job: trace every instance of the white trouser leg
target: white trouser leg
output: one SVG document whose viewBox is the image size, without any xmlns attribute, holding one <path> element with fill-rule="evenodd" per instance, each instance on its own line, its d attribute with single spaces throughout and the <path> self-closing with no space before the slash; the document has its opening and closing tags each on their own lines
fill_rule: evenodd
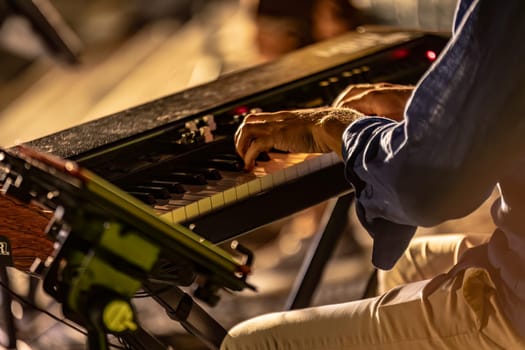
<svg viewBox="0 0 525 350">
<path fill-rule="evenodd" d="M 378 271 L 378 292 L 381 294 L 393 288 L 407 283 L 430 279 L 440 274 L 448 272 L 459 260 L 461 256 L 467 249 L 487 242 L 490 238 L 490 234 L 441 234 L 443 235 L 422 236 L 414 238 L 407 249 L 402 256 L 390 271 Z"/>
<path fill-rule="evenodd" d="M 419 281 L 396 287 L 378 297 L 341 304 L 318 307 L 301 310 L 269 314 L 251 319 L 232 328 L 222 344 L 221 350 L 352 350 L 356 349 L 393 350 L 444 350 L 525 349 L 525 344 L 521 338 L 515 334 L 503 315 L 496 297 L 494 284 L 486 270 L 478 267 L 469 266 L 468 259 L 462 259 L 461 268 L 456 268 L 447 274 L 440 275 L 430 280 Z M 475 261 L 486 258 L 486 244 L 469 250 Z M 448 247 L 458 247 L 453 244 Z"/>
</svg>

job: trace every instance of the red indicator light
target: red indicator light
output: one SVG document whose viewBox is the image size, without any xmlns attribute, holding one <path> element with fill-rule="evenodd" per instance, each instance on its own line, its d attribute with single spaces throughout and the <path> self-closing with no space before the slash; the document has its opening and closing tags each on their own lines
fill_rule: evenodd
<svg viewBox="0 0 525 350">
<path fill-rule="evenodd" d="M 402 59 L 408 57 L 410 53 L 408 49 L 401 48 L 392 52 L 392 54 L 391 54 L 394 59 Z"/>
<path fill-rule="evenodd" d="M 429 50 L 427 51 L 426 52 L 426 58 L 430 61 L 435 61 L 437 57 L 437 55 L 435 51 Z"/>
<path fill-rule="evenodd" d="M 247 106 L 239 106 L 235 108 L 234 113 L 238 115 L 242 115 L 246 113 L 248 113 L 249 109 Z"/>
</svg>

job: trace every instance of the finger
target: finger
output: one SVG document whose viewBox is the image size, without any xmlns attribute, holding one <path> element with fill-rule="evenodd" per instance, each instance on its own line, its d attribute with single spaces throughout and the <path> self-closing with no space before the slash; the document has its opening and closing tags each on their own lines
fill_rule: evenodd
<svg viewBox="0 0 525 350">
<path fill-rule="evenodd" d="M 351 108 L 360 111 L 361 113 L 368 114 L 368 100 L 369 90 L 366 90 L 350 98 L 347 98 L 340 102 L 337 107 L 347 108 Z"/>
<path fill-rule="evenodd" d="M 389 86 L 383 88 L 366 91 L 350 99 L 348 99 L 340 103 L 339 107 L 350 108 L 354 109 L 366 115 L 377 115 L 384 116 L 398 120 L 402 120 L 404 110 L 406 103 L 414 88 L 410 87 Z"/>
<path fill-rule="evenodd" d="M 364 99 L 367 103 L 369 108 L 374 110 L 376 114 L 388 117 L 398 121 L 401 121 L 404 117 L 404 111 L 408 100 L 412 93 L 413 89 L 412 87 L 391 87 L 387 87 L 376 91 L 370 91 Z"/>
<path fill-rule="evenodd" d="M 242 158 L 244 156 L 253 139 L 260 138 L 264 138 L 271 134 L 273 129 L 272 125 L 277 125 L 290 117 L 290 112 L 286 111 L 279 111 L 281 112 L 261 113 L 251 114 L 246 116 L 234 135 L 234 140 L 237 151 Z"/>
<path fill-rule="evenodd" d="M 269 138 L 272 134 L 273 127 L 264 121 L 258 122 L 243 123 L 236 132 L 235 139 L 235 144 L 237 153 L 243 158 L 245 158 L 247 151 L 251 147 L 253 140 L 260 139 L 265 140 Z"/>
<path fill-rule="evenodd" d="M 241 125 L 237 130 L 234 137 L 235 147 L 237 152 L 241 158 L 244 158 L 246 152 L 251 142 L 251 136 L 249 136 L 249 131 L 246 129 L 248 129 L 246 125 Z"/>
<path fill-rule="evenodd" d="M 245 123 L 258 122 L 262 121 L 266 118 L 267 118 L 268 113 L 260 113 L 256 114 L 250 114 L 245 117 L 243 121 Z"/>
<path fill-rule="evenodd" d="M 339 94 L 332 104 L 333 107 L 341 107 L 337 105 L 344 100 L 352 98 L 367 91 L 385 88 L 390 88 L 398 85 L 390 83 L 382 82 L 380 83 L 373 83 L 354 84 L 349 86 Z"/>
<path fill-rule="evenodd" d="M 252 170 L 255 165 L 255 161 L 257 157 L 258 157 L 260 153 L 269 151 L 274 143 L 270 137 L 267 137 L 263 139 L 253 139 L 248 148 L 243 159 L 245 163 L 245 170 Z"/>
<path fill-rule="evenodd" d="M 409 88 L 408 86 L 396 84 L 385 82 L 370 84 L 372 83 L 350 85 L 343 92 L 339 94 L 335 100 L 333 101 L 332 106 L 337 108 L 344 107 L 343 104 L 348 100 L 353 99 L 362 94 L 368 92 L 386 89 L 400 89 Z"/>
<path fill-rule="evenodd" d="M 252 138 L 256 137 L 266 131 L 263 129 L 267 128 L 268 122 L 270 118 L 268 113 L 263 113 L 259 114 L 251 114 L 245 117 L 241 124 L 237 129 L 234 135 L 234 141 L 238 154 L 243 157 L 250 143 Z"/>
<path fill-rule="evenodd" d="M 272 119 L 280 118 L 281 115 L 285 113 L 286 112 L 274 112 L 268 113 L 270 112 L 266 112 L 264 113 L 258 113 L 250 114 L 245 117 L 243 121 L 246 124 L 265 122 L 269 120 L 274 120 Z"/>
<path fill-rule="evenodd" d="M 362 84 L 358 85 L 352 85 L 348 87 L 340 93 L 332 103 L 332 107 L 341 107 L 341 102 L 342 104 L 345 100 L 350 99 L 359 94 L 370 89 L 370 84 Z"/>
</svg>

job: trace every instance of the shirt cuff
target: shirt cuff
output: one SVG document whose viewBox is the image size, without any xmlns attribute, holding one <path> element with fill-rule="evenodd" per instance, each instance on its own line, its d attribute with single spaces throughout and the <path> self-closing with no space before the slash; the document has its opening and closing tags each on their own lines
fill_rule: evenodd
<svg viewBox="0 0 525 350">
<path fill-rule="evenodd" d="M 365 149 L 375 148 L 372 139 L 374 134 L 380 129 L 390 124 L 395 123 L 395 121 L 385 118 L 377 117 L 368 117 L 357 120 L 348 126 L 343 135 L 343 148 L 342 152 L 345 163 L 345 176 L 355 189 L 356 197 L 356 214 L 362 225 L 374 240 L 372 256 L 372 262 L 376 267 L 386 270 L 391 269 L 404 252 L 415 233 L 417 227 L 413 226 L 396 223 L 383 218 L 378 217 L 367 221 L 366 214 L 367 209 L 362 202 L 374 202 L 376 206 L 381 206 L 383 202 L 381 198 L 367 198 L 367 201 L 361 201 L 361 196 L 366 195 L 367 182 L 374 182 L 373 177 L 369 178 L 362 178 L 356 174 L 355 168 L 360 167 L 367 168 L 365 164 L 356 164 L 363 161 Z M 362 174 L 366 175 L 366 171 Z"/>
</svg>

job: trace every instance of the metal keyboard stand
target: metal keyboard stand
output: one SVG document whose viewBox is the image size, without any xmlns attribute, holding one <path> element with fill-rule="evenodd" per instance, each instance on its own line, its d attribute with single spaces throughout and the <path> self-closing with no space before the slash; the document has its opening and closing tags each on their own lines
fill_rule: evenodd
<svg viewBox="0 0 525 350">
<path fill-rule="evenodd" d="M 302 308 L 309 306 L 324 270 L 342 234 L 347 228 L 347 221 L 349 210 L 354 198 L 354 193 L 350 192 L 331 201 L 326 209 L 323 217 L 320 231 L 314 238 L 305 257 L 291 292 L 286 303 L 285 309 L 290 310 Z M 195 302 L 192 297 L 176 286 L 166 288 L 166 285 L 151 283 L 144 284 L 144 289 L 151 293 L 152 298 L 163 307 L 170 318 L 179 322 L 188 332 L 196 337 L 211 350 L 218 350 L 222 341 L 227 334 L 226 330 L 210 315 Z M 126 338 L 127 343 L 138 349 L 153 349 L 153 347 L 145 347 L 146 342 L 151 341 L 150 334 L 135 334 L 134 339 Z M 154 347 L 159 350 L 163 347 Z"/>
<path fill-rule="evenodd" d="M 293 310 L 303 308 L 310 306 L 312 298 L 314 294 L 327 264 L 342 234 L 347 227 L 348 217 L 349 210 L 354 198 L 354 191 L 331 200 L 324 214 L 320 231 L 314 237 L 304 258 L 297 277 L 288 296 L 285 306 L 285 310 Z"/>
<path fill-rule="evenodd" d="M 325 211 L 320 230 L 313 240 L 305 257 L 291 292 L 286 303 L 285 309 L 290 310 L 302 308 L 309 306 L 324 270 L 342 234 L 347 228 L 348 214 L 354 198 L 354 193 L 350 192 L 331 201 Z M 211 350 L 218 350 L 227 332 L 214 318 L 193 301 L 193 298 L 176 286 L 165 288 L 166 285 L 151 283 L 144 284 L 144 289 L 150 292 L 153 299 L 163 307 L 170 318 L 179 322 L 188 332 L 196 337 Z M 134 345 L 139 349 L 153 349 L 144 346 L 150 336 L 137 334 L 135 339 L 126 339 L 130 345 Z M 153 292 L 158 289 L 161 292 Z M 143 344 L 140 348 L 137 344 Z"/>
<path fill-rule="evenodd" d="M 219 349 L 222 341 L 228 332 L 210 315 L 195 302 L 192 297 L 176 286 L 171 286 L 167 289 L 165 284 L 157 284 L 149 282 L 143 286 L 145 290 L 151 293 L 151 297 L 165 309 L 168 316 L 172 319 L 180 323 L 188 332 L 196 337 L 205 345 L 210 349 L 215 350 Z M 153 292 L 157 290 L 161 292 Z"/>
</svg>

